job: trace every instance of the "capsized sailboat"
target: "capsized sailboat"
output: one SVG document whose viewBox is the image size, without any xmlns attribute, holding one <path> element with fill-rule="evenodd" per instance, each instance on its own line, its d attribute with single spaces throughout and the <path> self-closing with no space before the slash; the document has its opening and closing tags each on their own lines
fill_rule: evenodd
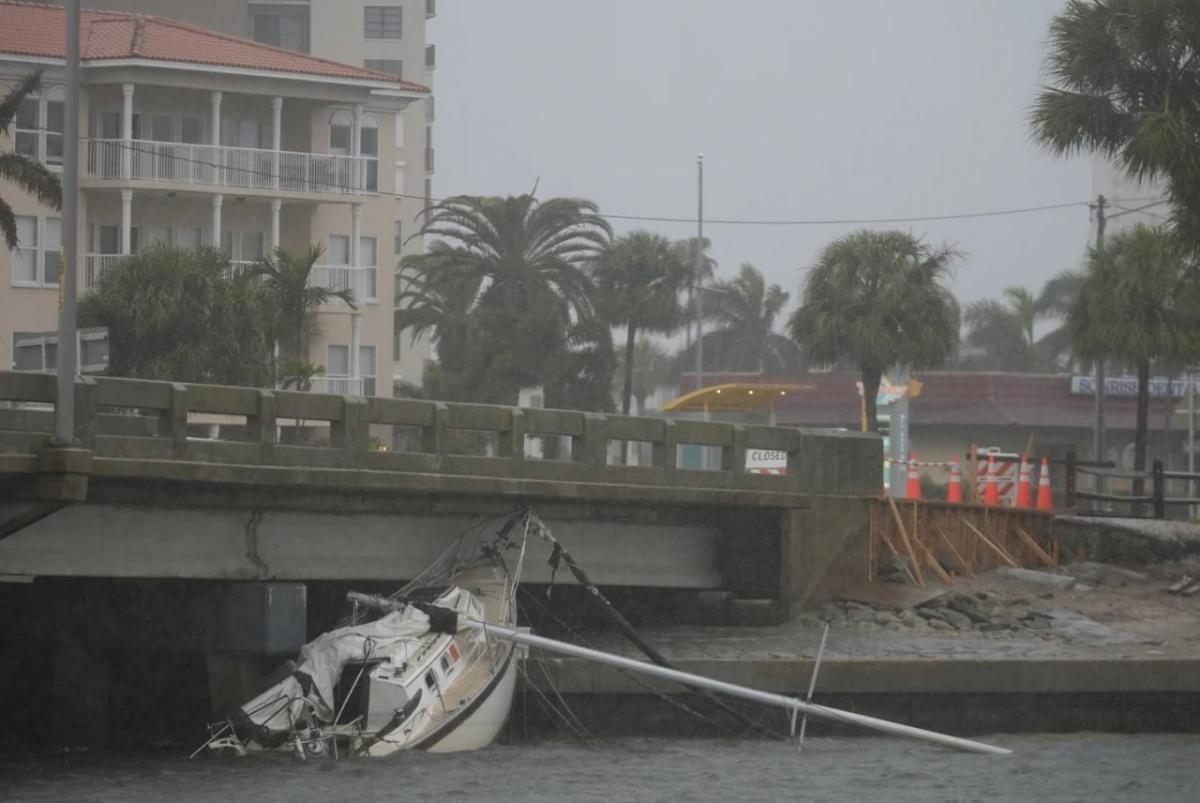
<svg viewBox="0 0 1200 803">
<path fill-rule="evenodd" d="M 518 531 L 519 519 L 512 516 L 493 539 L 477 544 L 474 553 L 463 558 L 461 542 L 413 582 L 388 597 L 350 592 L 347 600 L 354 606 L 349 621 L 306 644 L 285 677 L 235 711 L 228 721 L 214 725 L 206 749 L 244 754 L 256 750 L 283 750 L 305 759 L 357 755 L 382 756 L 408 749 L 448 752 L 477 749 L 492 743 L 502 728 L 510 711 L 522 648 L 508 641 L 493 639 L 466 622 L 482 622 L 512 628 L 516 626 L 516 594 L 525 552 L 525 530 Z"/>
</svg>

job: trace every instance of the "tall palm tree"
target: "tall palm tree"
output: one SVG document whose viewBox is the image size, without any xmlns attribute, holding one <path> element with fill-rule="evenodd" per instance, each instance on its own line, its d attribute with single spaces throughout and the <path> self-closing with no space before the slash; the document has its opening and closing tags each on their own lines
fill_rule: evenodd
<svg viewBox="0 0 1200 803">
<path fill-rule="evenodd" d="M 298 383 L 303 385 L 306 377 L 313 376 L 315 366 L 309 362 L 309 344 L 316 331 L 315 314 L 319 307 L 335 299 L 341 300 L 352 309 L 356 309 L 354 294 L 350 289 L 337 290 L 310 284 L 312 270 L 323 254 L 322 246 L 316 244 L 299 254 L 277 247 L 273 254 L 259 258 L 247 271 L 247 276 L 262 276 L 264 285 L 273 296 L 276 317 L 275 340 L 287 358 L 282 370 L 286 375 L 285 384 Z"/>
<path fill-rule="evenodd" d="M 689 275 L 687 268 L 679 259 L 679 253 L 667 238 L 639 229 L 612 241 L 593 263 L 591 273 L 596 286 L 601 315 L 612 327 L 625 327 L 624 378 L 621 408 L 626 415 L 630 412 L 634 380 L 634 352 L 638 333 L 654 332 L 668 335 L 678 330 L 683 318 L 683 309 L 679 302 L 679 295 L 686 285 Z"/>
<path fill-rule="evenodd" d="M 61 187 L 59 178 L 40 163 L 13 152 L 2 152 L 0 156 L 0 178 L 11 182 L 43 203 L 57 209 L 61 206 Z M 0 135 L 7 136 L 21 104 L 40 89 L 42 72 L 39 70 L 20 80 L 0 101 Z M 0 229 L 10 250 L 18 248 L 18 236 L 14 211 L 9 203 L 0 197 Z"/>
<path fill-rule="evenodd" d="M 1200 142 L 1195 132 L 1200 129 L 1200 56 L 1196 55 L 1200 24 L 1200 3 L 1190 0 L 1069 0 L 1065 10 L 1051 22 L 1046 68 L 1051 84 L 1040 91 L 1030 115 L 1035 137 L 1059 155 L 1096 151 L 1114 160 L 1139 179 L 1165 178 L 1175 221 L 1186 231 L 1193 248 L 1200 244 Z"/>
<path fill-rule="evenodd" d="M 1084 280 L 1084 273 L 1074 270 L 1064 270 L 1055 275 L 1044 284 L 1037 298 L 1036 303 L 1039 317 L 1056 319 L 1059 324 L 1043 335 L 1037 342 L 1037 347 L 1041 360 L 1052 369 L 1066 367 L 1074 360 L 1076 355 L 1072 352 L 1069 331 L 1066 323 L 1072 303 L 1079 292 Z"/>
<path fill-rule="evenodd" d="M 708 253 L 712 241 L 706 237 L 692 237 L 676 241 L 673 246 L 677 253 L 677 257 L 689 270 L 688 293 L 686 304 L 686 326 L 685 349 L 690 350 L 692 346 L 693 329 L 696 325 L 698 305 L 694 288 L 705 284 L 710 281 L 715 274 L 718 264 Z"/>
<path fill-rule="evenodd" d="M 1040 314 L 1036 299 L 1025 287 L 1008 287 L 1003 292 L 1004 303 L 994 300 L 975 301 L 967 305 L 963 317 L 967 328 L 966 343 L 984 354 L 985 367 L 1004 371 L 1031 371 L 1039 368 L 1040 356 L 1036 348 L 1034 326 Z"/>
<path fill-rule="evenodd" d="M 437 358 L 442 367 L 451 371 L 462 371 L 471 341 L 472 311 L 479 297 L 482 280 L 478 275 L 463 275 L 452 271 L 416 270 L 411 267 L 402 267 L 398 275 L 399 280 L 394 321 L 397 334 L 408 330 L 413 342 L 428 332 L 437 351 Z M 431 245 L 431 254 L 444 253 L 451 249 L 441 242 Z M 424 264 L 430 269 L 435 263 L 431 259 Z"/>
<path fill-rule="evenodd" d="M 718 324 L 719 328 L 705 336 L 705 352 L 713 355 L 713 362 L 720 370 L 771 372 L 797 370 L 802 363 L 800 351 L 795 343 L 775 330 L 775 323 L 790 296 L 777 284 L 767 285 L 762 273 L 750 263 L 743 263 L 736 278 L 712 285 L 705 317 Z"/>
<path fill-rule="evenodd" d="M 867 426 L 870 431 L 878 430 L 876 399 L 883 372 L 896 364 L 917 369 L 937 366 L 953 353 L 959 329 L 959 309 L 947 285 L 959 252 L 947 245 L 934 249 L 905 232 L 861 230 L 836 240 L 824 248 L 805 280 L 802 303 L 789 320 L 790 335 L 814 361 L 832 363 L 845 358 L 857 363 L 863 384 Z"/>
<path fill-rule="evenodd" d="M 1090 252 L 1084 281 L 1071 307 L 1068 324 L 1074 346 L 1081 355 L 1096 358 L 1107 355 L 1128 360 L 1136 366 L 1138 384 L 1135 441 L 1135 470 L 1145 471 L 1149 402 L 1150 363 L 1157 359 L 1193 360 L 1200 356 L 1200 269 L 1191 258 L 1185 240 L 1175 232 L 1140 224 L 1109 239 L 1103 250 Z M 1140 494 L 1141 480 L 1135 481 L 1135 494 Z"/>
<path fill-rule="evenodd" d="M 647 336 L 639 336 L 635 345 L 633 355 L 633 370 L 632 393 L 640 413 L 645 414 L 646 399 L 659 387 L 672 384 L 675 380 L 675 361 L 670 353 L 657 341 Z M 623 379 L 625 375 L 625 360 L 623 356 L 618 361 L 618 368 Z M 624 387 L 615 389 L 620 391 Z"/>
<path fill-rule="evenodd" d="M 591 310 L 591 287 L 582 266 L 603 248 L 612 232 L 593 202 L 571 198 L 555 198 L 540 203 L 531 194 L 501 198 L 462 196 L 448 198 L 425 209 L 421 236 L 442 238 L 447 248 L 404 258 L 403 266 L 420 273 L 437 270 L 480 279 L 497 302 L 514 311 L 527 309 L 534 301 L 551 296 L 559 299 L 564 317 L 588 315 Z"/>
</svg>

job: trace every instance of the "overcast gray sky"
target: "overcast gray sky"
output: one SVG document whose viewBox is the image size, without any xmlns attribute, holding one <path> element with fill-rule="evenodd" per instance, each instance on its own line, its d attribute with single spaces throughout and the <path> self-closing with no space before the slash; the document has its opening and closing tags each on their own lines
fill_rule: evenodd
<svg viewBox="0 0 1200 803">
<path fill-rule="evenodd" d="M 603 0 L 442 0 L 428 34 L 438 48 L 435 194 L 513 194 L 528 191 L 539 178 L 538 197 L 563 195 L 589 197 L 606 213 L 695 218 L 695 155 L 705 154 L 705 218 L 772 219 L 890 218 L 986 211 L 1085 201 L 1091 193 L 1088 161 L 1055 159 L 1031 142 L 1026 116 L 1039 82 L 1048 20 L 1064 6 L 1063 0 Z M 968 254 L 958 273 L 956 291 L 963 300 L 996 295 L 1004 287 L 1020 283 L 1036 291 L 1056 271 L 1079 264 L 1090 223 L 1085 205 L 1067 209 L 977 219 L 896 224 L 933 242 L 952 241 Z M 764 226 L 708 225 L 720 276 L 730 276 L 741 262 L 753 263 L 797 298 L 802 266 L 811 265 L 822 246 L 858 225 Z M 694 224 L 613 222 L 619 232 L 642 225 L 676 239 L 694 233 Z"/>
</svg>

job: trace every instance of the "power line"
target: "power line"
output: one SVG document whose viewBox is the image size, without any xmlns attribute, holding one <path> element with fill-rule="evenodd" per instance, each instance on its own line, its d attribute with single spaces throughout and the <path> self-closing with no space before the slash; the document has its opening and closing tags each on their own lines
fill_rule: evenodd
<svg viewBox="0 0 1200 803">
<path fill-rule="evenodd" d="M 705 222 L 724 225 L 788 226 L 888 224 L 983 218 L 1050 211 L 1091 205 L 1087 200 L 1054 204 L 949 214 L 870 218 L 788 219 L 714 219 Z M 248 186 L 243 189 L 288 189 L 287 184 L 299 184 L 308 191 L 337 190 L 359 193 L 363 189 L 336 181 L 295 177 L 265 169 L 231 165 L 169 153 L 119 141 L 104 141 L 105 146 L 117 150 L 128 150 L 163 160 L 206 167 L 214 170 L 259 177 L 267 182 L 266 186 Z M 597 213 L 604 219 L 672 223 L 695 223 L 695 218 L 611 213 Z M 367 191 L 378 196 L 417 200 L 427 203 L 442 202 L 449 199 L 377 190 Z M 254 154 L 270 161 L 275 151 L 263 150 Z M 339 155 L 328 155 L 335 160 Z M 281 186 L 271 186 L 277 181 Z"/>
</svg>

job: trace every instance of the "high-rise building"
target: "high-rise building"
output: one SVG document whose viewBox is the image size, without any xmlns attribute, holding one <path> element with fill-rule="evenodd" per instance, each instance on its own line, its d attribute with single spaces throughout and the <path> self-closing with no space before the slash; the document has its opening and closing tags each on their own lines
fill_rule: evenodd
<svg viewBox="0 0 1200 803">
<path fill-rule="evenodd" d="M 271 91 L 269 76 L 257 88 L 250 86 L 211 91 L 227 98 L 223 115 L 216 117 L 218 105 L 195 104 L 187 92 L 170 93 L 160 80 L 134 75 L 128 84 L 150 83 L 135 94 L 129 135 L 122 130 L 120 87 L 90 87 L 91 65 L 84 72 L 89 98 L 80 129 L 94 140 L 124 138 L 193 147 L 219 145 L 222 150 L 273 150 L 272 130 L 284 149 L 303 146 L 313 157 L 327 154 L 365 159 L 360 182 L 339 213 L 322 198 L 305 211 L 287 199 L 261 199 L 234 187 L 212 186 L 206 194 L 222 198 L 227 222 L 217 240 L 208 227 L 174 224 L 169 236 L 161 223 L 148 220 L 170 208 L 149 195 L 134 197 L 123 227 L 90 219 L 80 239 L 80 253 L 89 253 L 81 270 L 81 289 L 103 261 L 165 236 L 177 244 L 212 241 L 237 262 L 252 259 L 276 242 L 292 249 L 320 243 L 327 251 L 320 281 L 347 282 L 337 266 L 371 267 L 369 301 L 375 308 L 362 315 L 330 313 L 311 357 L 325 366 L 327 378 L 318 381 L 319 389 L 390 395 L 393 378 L 419 384 L 428 345 L 393 335 L 394 271 L 401 256 L 421 251 L 418 216 L 431 194 L 434 154 L 432 143 L 434 46 L 425 42 L 426 21 L 435 14 L 435 0 L 300 0 L 293 2 L 237 0 L 104 0 L 104 8 L 119 12 L 122 19 L 173 20 L 261 44 L 258 58 L 269 60 L 274 47 L 295 51 L 312 75 L 321 71 L 319 64 L 360 67 L 362 76 L 386 74 L 396 80 L 393 92 L 371 91 L 357 98 L 348 78 L 343 99 L 332 97 L 326 88 L 293 83 L 285 91 Z M 190 184 L 188 195 L 172 193 L 172 205 L 191 205 L 170 215 L 173 221 L 190 221 L 191 206 L 203 206 Z M 53 117 L 54 99 L 62 94 L 50 74 L 37 113 Z M 81 164 L 81 184 L 89 214 L 96 204 L 91 198 L 91 150 Z M 134 193 L 149 181 L 175 183 L 178 177 L 135 177 L 124 192 Z M 53 315 L 21 326 L 20 331 L 53 330 Z M 38 221 L 39 244 L 53 239 L 53 225 Z M 14 350 L 12 364 L 31 367 L 31 351 L 18 360 Z M 262 211 L 281 204 L 283 210 L 275 219 Z M 278 241 L 267 234 L 281 220 Z M 282 98 L 283 112 L 272 108 Z M 350 229 L 360 228 L 358 243 Z M 0 9 L 21 7 L 0 2 Z"/>
</svg>

